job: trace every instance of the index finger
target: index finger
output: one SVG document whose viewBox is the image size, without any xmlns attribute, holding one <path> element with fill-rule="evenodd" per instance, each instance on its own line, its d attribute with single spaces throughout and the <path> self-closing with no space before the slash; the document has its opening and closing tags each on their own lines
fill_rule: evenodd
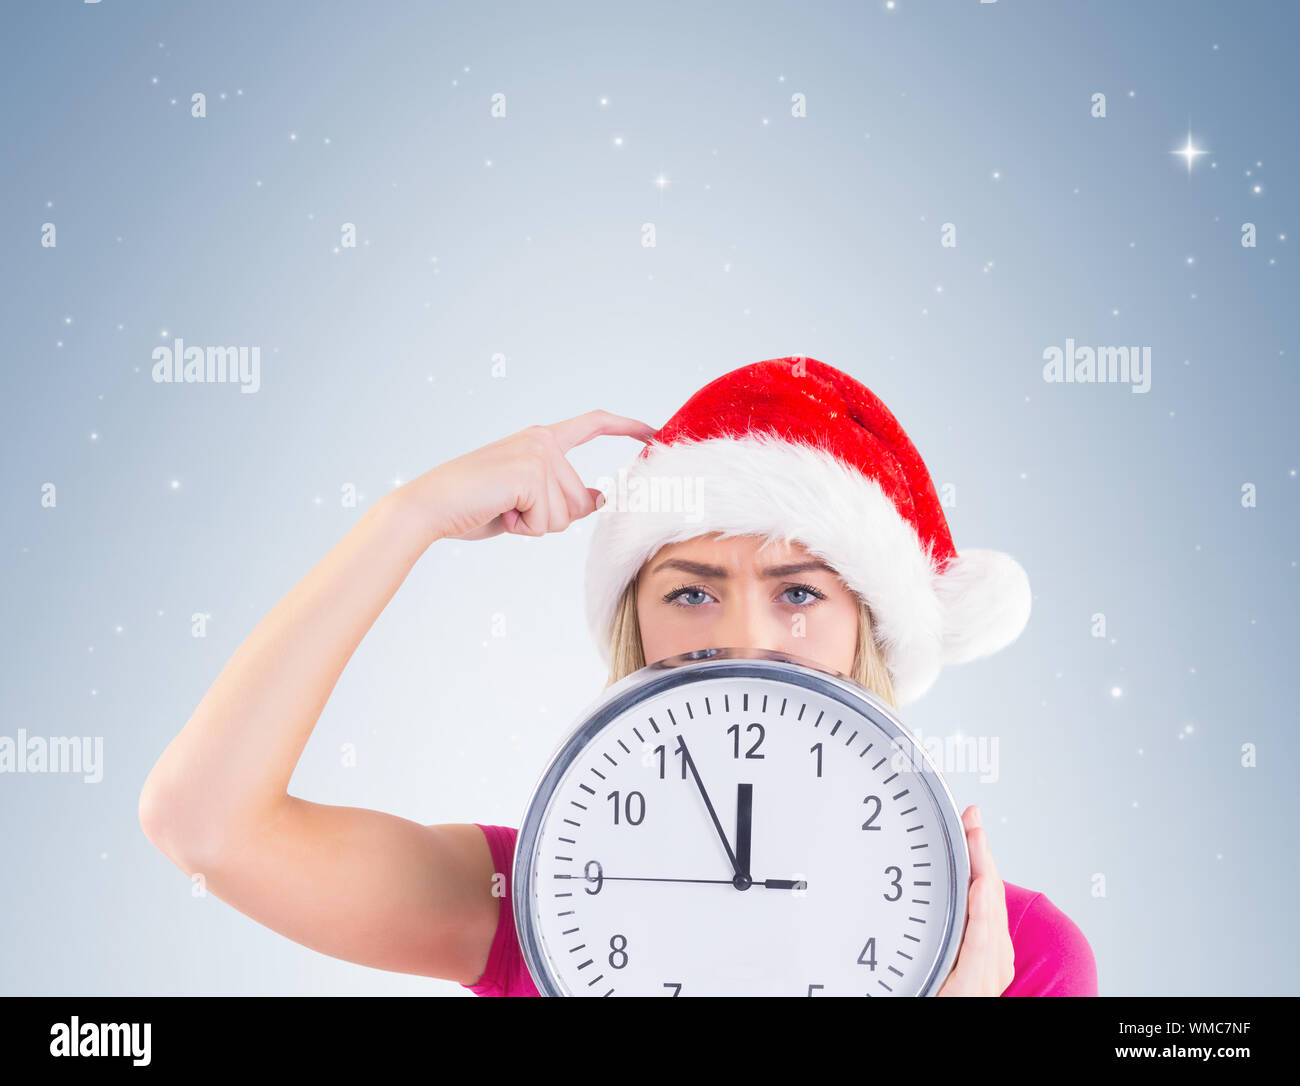
<svg viewBox="0 0 1300 1086">
<path fill-rule="evenodd" d="M 637 419 L 617 415 L 601 410 L 595 410 L 547 426 L 556 436 L 562 453 L 566 453 L 574 447 L 598 436 L 629 436 L 647 443 L 656 432 L 655 428 Z"/>
</svg>

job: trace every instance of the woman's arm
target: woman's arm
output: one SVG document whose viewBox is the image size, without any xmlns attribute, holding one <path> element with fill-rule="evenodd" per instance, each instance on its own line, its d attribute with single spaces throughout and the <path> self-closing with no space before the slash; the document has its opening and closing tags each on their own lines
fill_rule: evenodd
<svg viewBox="0 0 1300 1086">
<path fill-rule="evenodd" d="M 375 967 L 473 983 L 482 971 L 495 927 L 495 901 L 490 894 L 492 862 L 481 831 L 474 825 L 427 826 L 376 811 L 312 803 L 287 794 L 287 785 L 318 718 L 348 659 L 426 548 L 437 538 L 419 509 L 437 508 L 436 477 L 430 474 L 415 492 L 396 491 L 372 505 L 343 539 L 275 607 L 237 650 L 179 735 L 169 745 L 146 780 L 139 803 L 140 822 L 150 840 L 188 875 L 202 874 L 207 889 L 254 920 L 322 953 Z"/>
<path fill-rule="evenodd" d="M 207 889 L 253 919 L 323 953 L 374 967 L 474 983 L 485 966 L 499 913 L 492 890 L 492 860 L 483 834 L 474 824 L 427 826 L 375 811 L 312 803 L 287 794 L 288 783 L 316 722 L 348 659 L 425 550 L 442 537 L 484 538 L 502 532 L 541 536 L 595 510 L 599 492 L 586 488 L 563 456 L 570 447 L 600 434 L 650 435 L 651 427 L 601 411 L 545 427 L 532 427 L 434 469 L 372 504 L 350 531 L 273 609 L 240 646 L 151 772 L 140 795 L 139 816 L 148 839 L 189 875 L 202 874 Z"/>
<path fill-rule="evenodd" d="M 425 536 L 405 494 L 397 491 L 371 505 L 344 538 L 280 601 L 237 649 L 178 736 L 167 747 L 145 782 L 140 807 L 153 841 L 168 852 L 202 864 L 227 851 L 285 813 L 288 784 L 308 739 L 348 659 L 428 545 L 437 537 Z"/>
</svg>

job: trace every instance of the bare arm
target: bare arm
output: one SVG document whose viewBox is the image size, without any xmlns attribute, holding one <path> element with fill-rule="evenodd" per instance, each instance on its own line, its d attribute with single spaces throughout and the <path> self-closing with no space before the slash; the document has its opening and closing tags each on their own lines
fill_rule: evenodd
<svg viewBox="0 0 1300 1086">
<path fill-rule="evenodd" d="M 139 802 L 140 823 L 151 842 L 188 874 L 202 873 L 207 890 L 259 922 L 322 953 L 375 967 L 472 983 L 483 973 L 497 923 L 500 900 L 492 895 L 492 861 L 484 834 L 472 824 L 426 826 L 381 812 L 313 803 L 287 794 L 289 780 L 329 696 L 359 643 L 425 550 L 442 537 L 484 539 L 501 532 L 542 536 L 594 511 L 597 492 L 584 487 L 562 453 L 597 434 L 651 434 L 647 424 L 593 411 L 550 427 L 533 427 L 436 468 L 374 503 L 340 542 L 275 606 L 232 656 L 179 735 L 168 746 L 146 780 Z"/>
<path fill-rule="evenodd" d="M 437 504 L 436 475 L 422 476 L 422 494 L 395 492 L 371 506 L 347 535 L 275 607 L 242 644 L 149 775 L 140 798 L 140 820 L 150 840 L 188 874 L 202 873 L 207 889 L 243 913 L 298 942 L 336 957 L 391 970 L 473 982 L 481 974 L 494 931 L 498 901 L 490 895 L 492 859 L 482 832 L 472 824 L 427 826 L 376 811 L 311 803 L 287 794 L 288 781 L 347 660 L 435 536 L 415 499 Z"/>
</svg>

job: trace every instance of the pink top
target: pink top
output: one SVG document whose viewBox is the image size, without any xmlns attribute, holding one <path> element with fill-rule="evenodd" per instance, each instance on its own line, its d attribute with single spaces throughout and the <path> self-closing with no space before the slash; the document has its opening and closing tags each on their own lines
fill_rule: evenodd
<svg viewBox="0 0 1300 1086">
<path fill-rule="evenodd" d="M 1043 894 L 1004 882 L 1009 928 L 1014 950 L 1015 976 L 1002 996 L 1098 996 L 1098 986 L 1095 961 L 1090 945 L 1078 927 Z M 521 954 L 514 922 L 511 885 L 517 829 L 477 824 L 486 833 L 495 871 L 505 875 L 505 894 L 500 899 L 499 920 L 484 973 L 476 985 L 461 985 L 479 996 L 540 996 Z"/>
</svg>

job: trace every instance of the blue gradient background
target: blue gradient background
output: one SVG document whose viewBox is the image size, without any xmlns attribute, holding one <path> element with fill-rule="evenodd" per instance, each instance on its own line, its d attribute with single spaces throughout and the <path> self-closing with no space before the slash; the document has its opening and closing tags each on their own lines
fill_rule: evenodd
<svg viewBox="0 0 1300 1086">
<path fill-rule="evenodd" d="M 1297 599 L 1295 402 L 1296 6 L 1283 3 L 1025 3 L 708 4 L 76 3 L 6 4 L 0 28 L 4 114 L 0 209 L 4 341 L 1 734 L 103 736 L 105 779 L 0 773 L 0 994 L 469 994 L 453 983 L 362 968 L 296 945 L 192 887 L 145 838 L 136 819 L 140 784 L 241 640 L 358 519 L 338 498 L 349 482 L 369 501 L 429 468 L 516 430 L 600 407 L 659 425 L 703 382 L 756 359 L 805 353 L 849 371 L 885 399 L 957 502 L 948 512 L 957 546 L 1006 549 L 1029 570 L 1035 610 L 1022 638 L 997 656 L 950 670 L 903 718 L 927 737 L 956 731 L 999 739 L 999 780 L 946 773 L 959 804 L 980 803 L 1002 877 L 1047 894 L 1092 942 L 1103 995 L 1297 993 L 1294 677 Z M 293 777 L 292 793 L 320 802 L 375 808 L 420 821 L 516 824 L 542 765 L 605 678 L 582 618 L 582 569 L 590 522 L 557 536 L 437 544 L 425 555 L 348 664 Z M 151 350 L 172 340 L 262 347 L 261 390 L 153 383 Z M 1042 350 L 1070 338 L 1083 345 L 1151 345 L 1152 389 L 1043 382 Z M 589 485 L 634 455 L 630 438 L 600 438 L 569 456 Z M 1207 153 L 1189 171 L 1177 155 L 1189 131 Z M 343 222 L 356 223 L 359 246 L 335 252 Z M 192 613 L 211 613 L 207 638 L 190 636 Z M 207 118 L 189 116 L 192 92 L 208 95 Z M 1258 248 L 1239 245 L 1245 221 L 1258 224 Z M 939 246 L 942 223 L 957 224 L 957 248 Z M 1107 93 L 1108 118 L 1088 114 L 1096 91 Z M 45 221 L 57 224 L 57 249 L 39 245 Z M 791 94 L 807 95 L 807 117 L 791 117 Z M 1257 745 L 1257 767 L 1241 767 L 1242 743 Z M 507 118 L 489 116 L 496 92 L 507 94 Z M 39 504 L 45 482 L 58 486 L 57 508 Z"/>
</svg>

